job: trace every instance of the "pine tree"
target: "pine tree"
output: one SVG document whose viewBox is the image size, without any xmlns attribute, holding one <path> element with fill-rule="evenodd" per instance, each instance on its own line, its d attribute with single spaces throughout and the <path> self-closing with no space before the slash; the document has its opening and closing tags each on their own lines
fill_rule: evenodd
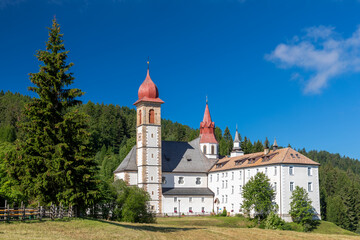
<svg viewBox="0 0 360 240">
<path fill-rule="evenodd" d="M 97 194 L 96 183 L 94 176 L 96 169 L 95 161 L 90 157 L 92 153 L 89 148 L 88 120 L 88 116 L 72 108 L 82 102 L 76 99 L 84 94 L 78 89 L 65 88 L 73 83 L 74 77 L 68 72 L 73 63 L 67 64 L 66 60 L 69 52 L 65 50 L 59 25 L 54 18 L 52 26 L 49 30 L 49 38 L 46 44 L 46 50 L 38 50 L 36 56 L 42 64 L 38 73 L 30 73 L 30 79 L 34 86 L 28 89 L 38 94 L 39 98 L 34 98 L 30 103 L 26 105 L 24 113 L 29 121 L 21 123 L 21 127 L 25 133 L 25 137 L 17 142 L 17 153 L 10 156 L 7 160 L 9 172 L 12 178 L 19 182 L 20 187 L 31 202 L 39 202 L 43 204 L 53 203 L 57 204 L 72 205 L 78 208 L 79 212 L 92 202 Z"/>
</svg>

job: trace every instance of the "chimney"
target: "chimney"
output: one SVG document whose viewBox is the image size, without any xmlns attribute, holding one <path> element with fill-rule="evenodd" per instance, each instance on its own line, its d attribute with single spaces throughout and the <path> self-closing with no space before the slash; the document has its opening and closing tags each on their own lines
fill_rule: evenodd
<svg viewBox="0 0 360 240">
<path fill-rule="evenodd" d="M 264 148 L 264 154 L 267 155 L 270 151 L 270 149 L 268 148 Z"/>
</svg>

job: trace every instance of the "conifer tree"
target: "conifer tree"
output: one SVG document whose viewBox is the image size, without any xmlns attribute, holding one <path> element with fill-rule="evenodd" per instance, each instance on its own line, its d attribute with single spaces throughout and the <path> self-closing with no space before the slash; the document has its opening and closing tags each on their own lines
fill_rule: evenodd
<svg viewBox="0 0 360 240">
<path fill-rule="evenodd" d="M 49 30 L 49 38 L 46 44 L 46 50 L 39 50 L 36 55 L 41 64 L 39 73 L 30 73 L 30 79 L 34 86 L 28 88 L 39 96 L 26 105 L 24 113 L 28 121 L 22 123 L 21 127 L 25 134 L 23 138 L 17 142 L 17 152 L 8 157 L 7 161 L 9 172 L 12 178 L 18 181 L 20 189 L 24 192 L 31 202 L 39 202 L 43 204 L 53 203 L 76 206 L 80 211 L 90 204 L 97 193 L 94 175 L 96 168 L 95 161 L 90 157 L 92 154 L 88 146 L 89 140 L 87 121 L 87 115 L 71 108 L 81 103 L 77 98 L 83 95 L 82 90 L 66 88 L 74 82 L 73 74 L 68 72 L 73 63 L 66 63 L 68 53 L 65 49 L 59 25 L 54 18 L 52 26 Z"/>
</svg>

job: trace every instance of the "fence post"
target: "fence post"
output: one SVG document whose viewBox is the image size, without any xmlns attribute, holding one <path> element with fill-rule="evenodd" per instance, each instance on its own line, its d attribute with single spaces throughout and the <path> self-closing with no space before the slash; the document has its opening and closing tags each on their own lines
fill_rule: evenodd
<svg viewBox="0 0 360 240">
<path fill-rule="evenodd" d="M 7 221 L 11 220 L 11 217 L 9 208 L 9 204 L 7 204 L 7 206 L 6 211 L 8 215 L 7 219 L 9 220 Z"/>
<path fill-rule="evenodd" d="M 60 204 L 59 211 L 59 215 L 60 219 L 63 219 L 63 207 L 61 202 Z"/>
<path fill-rule="evenodd" d="M 5 200 L 5 204 L 4 213 L 4 220 L 7 221 L 7 200 Z"/>
<path fill-rule="evenodd" d="M 53 204 L 51 204 L 50 209 L 50 216 L 51 220 L 54 220 L 53 215 Z"/>
<path fill-rule="evenodd" d="M 25 204 L 22 203 L 23 208 L 22 209 L 22 217 L 23 215 L 22 220 L 25 221 L 26 219 L 26 213 Z"/>
<path fill-rule="evenodd" d="M 42 220 L 43 208 L 41 205 L 39 208 L 39 220 Z"/>
</svg>

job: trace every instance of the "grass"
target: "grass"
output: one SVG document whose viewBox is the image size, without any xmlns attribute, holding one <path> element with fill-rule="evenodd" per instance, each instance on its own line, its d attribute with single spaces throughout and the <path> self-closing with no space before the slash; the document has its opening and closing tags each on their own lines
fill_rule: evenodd
<svg viewBox="0 0 360 240">
<path fill-rule="evenodd" d="M 184 217 L 180 218 L 159 218 L 157 224 L 137 224 L 97 220 L 83 219 L 74 219 L 70 221 L 62 221 L 24 222 L 0 223 L 0 239 L 6 239 L 10 240 L 15 239 L 88 239 L 173 239 L 204 239 L 208 240 L 215 239 L 257 239 L 261 240 L 270 239 L 314 239 L 318 240 L 329 239 L 360 239 L 356 234 L 347 231 L 327 222 L 322 222 L 318 229 L 314 232 L 308 233 L 289 231 L 268 230 L 256 228 L 247 228 L 252 223 L 247 220 L 242 218 L 206 217 Z"/>
</svg>

